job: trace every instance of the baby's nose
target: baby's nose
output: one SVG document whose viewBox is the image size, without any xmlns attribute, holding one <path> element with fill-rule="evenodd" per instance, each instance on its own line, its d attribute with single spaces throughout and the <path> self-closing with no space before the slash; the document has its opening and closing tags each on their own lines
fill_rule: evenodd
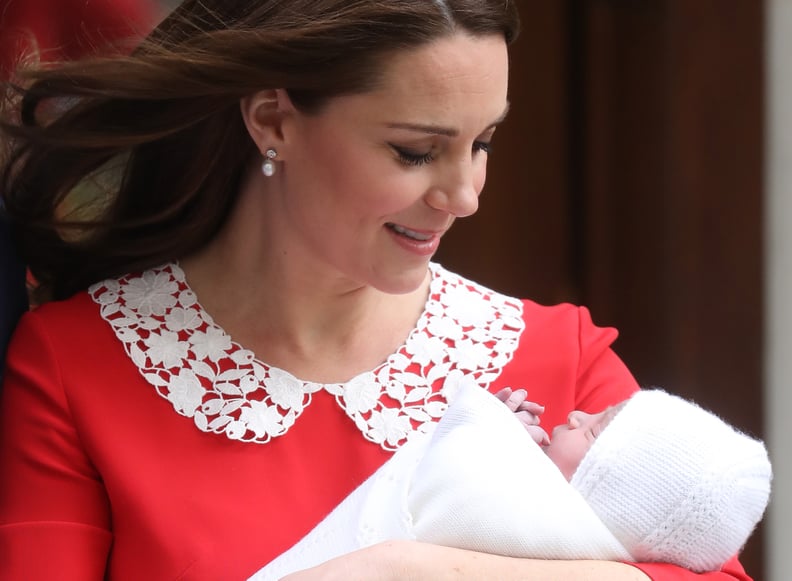
<svg viewBox="0 0 792 581">
<path fill-rule="evenodd" d="M 580 427 L 584 419 L 588 414 L 579 410 L 575 410 L 570 412 L 567 419 L 567 425 L 572 429 Z"/>
</svg>

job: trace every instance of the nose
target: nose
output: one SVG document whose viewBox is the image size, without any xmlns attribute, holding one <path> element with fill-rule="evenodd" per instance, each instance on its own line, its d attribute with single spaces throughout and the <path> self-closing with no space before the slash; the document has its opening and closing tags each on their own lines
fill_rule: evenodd
<svg viewBox="0 0 792 581">
<path fill-rule="evenodd" d="M 576 410 L 569 413 L 567 420 L 567 424 L 571 429 L 579 428 L 583 423 L 588 414 L 582 411 Z"/>
<path fill-rule="evenodd" d="M 483 179 L 476 174 L 484 170 L 478 169 L 470 159 L 465 162 L 460 162 L 448 168 L 439 176 L 437 181 L 430 190 L 426 199 L 428 205 L 435 209 L 443 211 L 455 217 L 460 218 L 473 215 L 479 208 L 479 196 L 483 187 Z"/>
</svg>

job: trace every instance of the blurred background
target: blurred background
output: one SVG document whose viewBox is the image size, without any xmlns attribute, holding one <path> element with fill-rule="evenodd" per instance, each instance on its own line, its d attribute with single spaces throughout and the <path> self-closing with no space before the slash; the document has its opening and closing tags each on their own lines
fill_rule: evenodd
<svg viewBox="0 0 792 581">
<path fill-rule="evenodd" d="M 525 30 L 512 51 L 511 114 L 496 136 L 488 180 L 479 214 L 458 224 L 445 241 L 437 261 L 500 291 L 546 303 L 566 301 L 589 306 L 596 323 L 621 330 L 615 348 L 643 386 L 660 386 L 692 399 L 769 444 L 775 475 L 770 513 L 744 550 L 743 563 L 755 580 L 784 581 L 790 578 L 784 552 L 792 541 L 792 429 L 792 305 L 792 65 L 783 56 L 792 54 L 792 2 L 783 0 L 518 0 Z M 26 22 L 53 59 L 89 53 L 95 39 L 142 35 L 179 2 L 132 0 L 0 0 L 0 59 L 8 53 L 12 21 Z"/>
<path fill-rule="evenodd" d="M 792 391 L 788 387 L 792 378 L 792 195 L 792 63 L 792 2 L 781 0 L 526 0 L 519 2 L 525 30 L 513 50 L 510 118 L 499 131 L 479 214 L 458 224 L 442 247 L 439 262 L 501 290 L 545 303 L 564 301 L 588 305 L 597 324 L 618 327 L 621 336 L 614 347 L 643 386 L 662 386 L 710 408 L 738 427 L 768 442 L 776 476 L 769 514 L 746 547 L 741 561 L 756 580 L 784 581 L 790 578 L 787 550 L 792 544 Z"/>
<path fill-rule="evenodd" d="M 510 117 L 498 133 L 480 213 L 460 223 L 442 245 L 440 262 L 503 291 L 547 303 L 566 301 L 589 306 L 597 324 L 618 327 L 621 336 L 614 347 L 643 386 L 662 386 L 710 408 L 738 427 L 768 442 L 776 476 L 769 514 L 746 547 L 741 561 L 756 580 L 784 581 L 790 578 L 787 550 L 792 544 L 792 435 L 792 391 L 787 387 L 792 379 L 792 117 L 792 65 L 785 56 L 792 54 L 792 1 L 778 0 L 526 0 L 519 2 L 525 29 L 513 51 Z"/>
</svg>

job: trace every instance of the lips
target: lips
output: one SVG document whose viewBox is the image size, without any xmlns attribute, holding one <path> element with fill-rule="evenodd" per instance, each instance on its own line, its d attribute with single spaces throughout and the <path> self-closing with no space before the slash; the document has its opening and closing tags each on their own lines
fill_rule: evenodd
<svg viewBox="0 0 792 581">
<path fill-rule="evenodd" d="M 390 223 L 386 226 L 398 234 L 419 242 L 427 242 L 437 235 L 434 233 L 430 233 L 413 230 L 407 228 L 393 223 Z"/>
</svg>

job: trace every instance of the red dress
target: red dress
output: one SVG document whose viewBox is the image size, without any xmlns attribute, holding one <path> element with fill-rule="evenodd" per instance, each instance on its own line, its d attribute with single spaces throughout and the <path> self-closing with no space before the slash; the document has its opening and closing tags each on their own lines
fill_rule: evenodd
<svg viewBox="0 0 792 581">
<path fill-rule="evenodd" d="M 610 348 L 617 332 L 593 326 L 587 311 L 570 305 L 547 307 L 498 295 L 434 266 L 434 281 L 425 313 L 403 347 L 381 367 L 341 386 L 317 386 L 265 365 L 224 334 L 198 304 L 175 264 L 142 276 L 107 282 L 64 302 L 47 304 L 24 316 L 10 349 L 0 420 L 0 576 L 4 581 L 50 579 L 65 581 L 166 579 L 193 580 L 243 580 L 295 543 L 386 460 L 407 431 L 437 418 L 455 381 L 472 379 L 494 392 L 504 386 L 527 388 L 531 399 L 547 405 L 543 425 L 559 424 L 573 408 L 596 411 L 625 398 L 637 388 L 635 381 Z M 669 565 L 640 565 L 655 580 L 699 577 Z M 728 572 L 710 574 L 710 579 L 748 579 L 735 559 Z"/>
</svg>

